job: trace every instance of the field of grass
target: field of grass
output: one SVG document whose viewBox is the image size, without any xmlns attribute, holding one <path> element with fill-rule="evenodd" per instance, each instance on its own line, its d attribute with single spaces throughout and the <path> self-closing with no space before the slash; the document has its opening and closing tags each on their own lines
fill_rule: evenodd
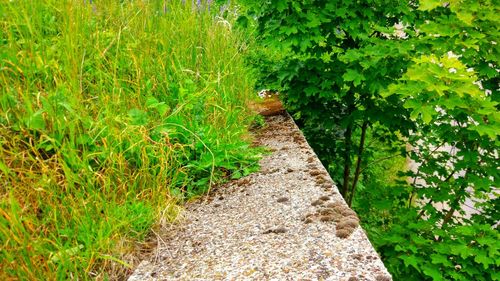
<svg viewBox="0 0 500 281">
<path fill-rule="evenodd" d="M 246 46 L 230 23 L 216 16 L 217 9 L 208 10 L 206 6 L 192 7 L 190 1 L 123 1 L 19 0 L 0 1 L 0 280 L 113 279 L 126 274 L 134 260 L 133 252 L 154 228 L 174 220 L 179 210 L 178 201 L 204 193 L 214 183 L 244 174 L 255 168 L 257 156 L 249 146 L 248 128 L 255 116 L 245 107 L 252 95 L 253 81 L 241 58 Z"/>
</svg>

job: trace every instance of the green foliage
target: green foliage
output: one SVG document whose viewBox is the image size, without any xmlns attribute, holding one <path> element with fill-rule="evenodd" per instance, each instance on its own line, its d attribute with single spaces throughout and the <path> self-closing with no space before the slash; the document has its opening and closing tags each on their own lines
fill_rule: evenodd
<svg viewBox="0 0 500 281">
<path fill-rule="evenodd" d="M 488 223 L 475 222 L 453 227 L 441 228 L 439 224 L 435 219 L 430 217 L 425 220 L 416 219 L 419 215 L 416 208 L 408 208 L 407 203 L 408 196 L 412 193 L 408 188 L 400 185 L 384 185 L 374 186 L 360 192 L 360 198 L 355 205 L 359 215 L 363 218 L 363 226 L 368 232 L 373 244 L 377 248 L 389 271 L 397 278 L 405 278 L 405 280 L 498 280 L 498 266 L 499 247 L 496 241 L 500 238 L 497 230 L 492 228 Z"/>
<path fill-rule="evenodd" d="M 497 241 L 500 237 L 497 231 L 486 224 L 475 224 L 464 226 L 458 226 L 445 231 L 439 229 L 425 221 L 415 221 L 416 213 L 409 211 L 405 213 L 399 213 L 398 220 L 382 235 L 373 235 L 372 239 L 381 253 L 387 267 L 396 276 L 405 276 L 406 280 L 498 280 L 498 263 L 499 249 Z"/>
<path fill-rule="evenodd" d="M 253 17 L 257 18 L 259 36 L 264 47 L 277 49 L 284 53 L 272 76 L 282 88 L 287 106 L 298 120 L 313 146 L 337 182 L 346 201 L 354 203 L 372 240 L 396 279 L 429 280 L 498 280 L 498 243 L 479 243 L 476 239 L 498 241 L 498 190 L 494 188 L 499 186 L 498 162 L 499 134 L 499 29 L 499 6 L 492 1 L 364 1 L 295 1 L 279 0 L 250 5 Z M 391 158 L 399 154 L 417 163 L 419 168 L 408 170 L 400 167 L 400 179 L 385 174 Z M 470 197 L 481 200 L 475 207 L 482 210 L 482 215 L 467 216 L 461 206 Z M 358 188 L 359 196 L 353 197 Z"/>
<path fill-rule="evenodd" d="M 180 1 L 93 1 L 40 1 L 3 1 L 0 5 L 0 200 L 0 279 L 35 280 L 109 278 L 121 278 L 129 269 L 127 257 L 158 222 L 173 220 L 178 212 L 176 202 L 205 192 L 215 183 L 247 174 L 256 168 L 258 150 L 249 147 L 250 140 L 247 131 L 254 117 L 245 105 L 253 92 L 253 82 L 243 62 L 241 36 L 224 21 Z"/>
<path fill-rule="evenodd" d="M 408 198 L 419 198 L 421 206 L 410 206 L 408 213 L 400 212 L 396 224 L 411 226 L 406 228 L 389 226 L 385 238 L 381 237 L 381 251 L 394 271 L 401 275 L 412 274 L 420 279 L 441 280 L 498 280 L 499 258 L 498 243 L 483 242 L 499 240 L 497 227 L 499 206 L 493 198 L 499 197 L 495 187 L 499 186 L 498 161 L 499 134 L 498 75 L 483 68 L 486 63 L 490 69 L 499 65 L 498 49 L 493 42 L 499 38 L 498 21 L 494 15 L 499 12 L 498 6 L 490 2 L 483 2 L 480 7 L 476 1 L 451 2 L 444 8 L 430 0 L 419 9 L 429 10 L 434 20 L 421 24 L 421 37 L 416 43 L 425 46 L 399 81 L 388 87 L 386 93 L 395 94 L 404 102 L 404 107 L 410 109 L 410 117 L 417 125 L 418 129 L 407 140 L 414 148 L 409 156 L 421 166 L 410 174 L 414 180 Z M 461 207 L 470 196 L 482 200 L 475 207 L 483 210 L 483 214 L 469 217 Z M 396 238 L 409 239 L 411 245 L 395 246 L 390 240 Z M 406 253 L 405 267 L 396 266 L 396 260 Z"/>
<path fill-rule="evenodd" d="M 402 17 L 412 18 L 406 1 L 373 1 L 373 3 L 359 4 L 346 1 L 270 1 L 256 7 L 252 10 L 258 19 L 260 35 L 267 47 L 280 49 L 284 54 L 272 77 L 276 77 L 282 91 L 286 93 L 285 100 L 287 107 L 296 117 L 311 141 L 314 148 L 320 151 L 324 162 L 331 163 L 340 157 L 344 158 L 346 166 L 333 166 L 332 175 L 340 175 L 341 191 L 346 198 L 353 196 L 356 186 L 356 180 L 359 176 L 359 168 L 351 173 L 351 163 L 361 161 L 366 150 L 360 138 L 380 123 L 390 130 L 395 131 L 402 127 L 408 128 L 413 126 L 404 113 L 405 109 L 391 98 L 387 100 L 380 98 L 380 90 L 392 83 L 400 76 L 410 57 L 407 53 L 414 48 L 404 40 L 388 40 L 387 36 L 394 30 L 394 26 Z M 398 141 L 391 134 L 385 134 L 387 142 Z"/>
</svg>

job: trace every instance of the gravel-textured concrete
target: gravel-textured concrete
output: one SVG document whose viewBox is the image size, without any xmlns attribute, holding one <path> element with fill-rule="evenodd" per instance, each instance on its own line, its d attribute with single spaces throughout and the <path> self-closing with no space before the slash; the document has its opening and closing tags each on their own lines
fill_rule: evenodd
<svg viewBox="0 0 500 281">
<path fill-rule="evenodd" d="M 129 280 L 316 280 L 393 280 L 390 276 L 361 228 L 355 213 L 348 208 L 325 170 L 288 114 L 267 117 L 267 127 L 260 132 L 257 138 L 259 144 L 269 147 L 273 152 L 261 160 L 262 171 L 220 187 L 206 200 L 189 204 L 184 214 L 184 220 L 173 230 L 164 235 L 150 261 L 143 261 Z"/>
</svg>

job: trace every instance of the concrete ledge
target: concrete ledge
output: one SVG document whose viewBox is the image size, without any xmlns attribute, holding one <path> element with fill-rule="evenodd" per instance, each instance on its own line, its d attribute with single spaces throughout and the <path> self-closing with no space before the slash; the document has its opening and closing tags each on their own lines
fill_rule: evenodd
<svg viewBox="0 0 500 281">
<path fill-rule="evenodd" d="M 273 152 L 261 160 L 262 171 L 217 188 L 208 198 L 188 205 L 181 222 L 174 229 L 164 233 L 151 260 L 142 262 L 129 280 L 344 280 L 372 280 L 383 281 L 392 279 L 359 224 L 355 213 L 347 206 L 324 168 L 289 115 L 284 114 L 266 117 L 267 126 L 257 136 L 259 144 L 269 147 Z"/>
</svg>

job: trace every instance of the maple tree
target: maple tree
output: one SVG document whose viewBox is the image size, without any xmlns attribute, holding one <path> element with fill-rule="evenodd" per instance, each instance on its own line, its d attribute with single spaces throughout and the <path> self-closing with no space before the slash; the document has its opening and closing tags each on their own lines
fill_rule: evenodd
<svg viewBox="0 0 500 281">
<path fill-rule="evenodd" d="M 346 201 L 354 206 L 360 214 L 374 219 L 366 222 L 366 228 L 390 270 L 396 276 L 411 276 L 412 280 L 498 280 L 499 255 L 498 238 L 498 192 L 494 187 L 499 186 L 498 163 L 499 131 L 499 50 L 498 46 L 499 6 L 492 1 L 444 1 L 428 0 L 416 2 L 400 1 L 299 1 L 276 0 L 248 4 L 250 18 L 256 19 L 259 38 L 264 46 L 278 50 L 282 54 L 278 60 L 268 64 L 267 78 L 281 87 L 287 107 L 298 121 L 315 149 L 329 169 Z M 381 147 L 389 154 L 398 152 L 411 158 L 419 167 L 403 175 L 415 179 L 409 182 L 403 180 L 393 185 L 364 187 L 362 195 L 356 197 L 356 190 L 363 178 L 362 172 L 370 169 L 367 163 L 376 162 L 374 156 Z M 482 214 L 469 216 L 461 209 L 464 202 L 470 198 L 479 200 L 475 207 L 481 210 Z M 377 148 L 367 144 L 367 140 L 378 143 Z M 383 221 L 374 217 L 387 216 Z M 407 152 L 405 144 L 412 148 Z"/>
</svg>

